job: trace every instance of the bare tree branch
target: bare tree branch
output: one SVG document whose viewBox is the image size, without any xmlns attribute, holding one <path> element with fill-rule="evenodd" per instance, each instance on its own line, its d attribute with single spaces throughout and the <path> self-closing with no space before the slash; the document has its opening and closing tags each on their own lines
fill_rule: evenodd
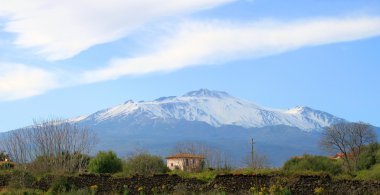
<svg viewBox="0 0 380 195">
<path fill-rule="evenodd" d="M 52 169 L 59 168 L 66 171 L 70 171 L 74 169 L 82 169 L 83 161 L 88 159 L 82 154 L 88 154 L 95 145 L 97 141 L 95 135 L 87 128 L 83 127 L 57 119 L 52 119 L 50 120 L 44 120 L 40 122 L 35 121 L 33 126 L 19 130 L 16 130 L 8 133 L 3 140 L 3 142 L 5 149 L 13 160 L 18 163 L 23 164 L 29 163 L 37 159 L 40 159 L 40 168 Z M 87 159 L 81 159 L 82 157 Z"/>
<path fill-rule="evenodd" d="M 362 151 L 363 146 L 376 142 L 376 135 L 371 125 L 364 123 L 360 122 L 358 123 L 338 123 L 326 128 L 325 131 L 323 131 L 320 143 L 321 148 L 326 149 L 324 150 L 335 152 L 339 152 L 343 154 L 343 159 L 347 168 L 349 172 L 355 171 L 359 156 Z"/>
</svg>

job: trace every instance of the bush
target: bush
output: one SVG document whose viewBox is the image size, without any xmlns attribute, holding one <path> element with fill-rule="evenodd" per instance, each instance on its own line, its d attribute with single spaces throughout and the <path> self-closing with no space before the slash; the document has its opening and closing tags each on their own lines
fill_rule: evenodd
<svg viewBox="0 0 380 195">
<path fill-rule="evenodd" d="M 380 148 L 378 143 L 373 143 L 375 144 L 371 144 L 363 148 L 358 160 L 357 167 L 358 170 L 370 169 L 375 164 L 380 162 Z"/>
<path fill-rule="evenodd" d="M 72 154 L 65 152 L 64 152 L 59 155 L 55 156 L 39 156 L 35 158 L 32 162 L 28 164 L 28 170 L 29 170 L 35 173 L 55 173 L 59 174 L 66 173 L 76 173 L 82 171 L 87 168 L 88 164 L 90 160 L 90 157 L 84 154 L 76 153 Z"/>
<path fill-rule="evenodd" d="M 323 156 L 317 156 L 305 155 L 301 158 L 293 158 L 289 160 L 284 164 L 283 169 L 287 171 L 311 171 L 326 172 L 331 174 L 336 175 L 342 172 L 342 165 L 340 161 L 341 160 L 333 160 Z"/>
<path fill-rule="evenodd" d="M 106 152 L 100 151 L 95 158 L 91 159 L 89 163 L 88 167 L 91 172 L 98 173 L 114 173 L 122 171 L 123 167 L 123 164 L 121 159 L 119 159 L 115 153 L 111 151 Z"/>
<path fill-rule="evenodd" d="M 146 175 L 158 174 L 162 173 L 166 173 L 168 170 L 167 166 L 161 158 L 162 157 L 152 155 L 145 153 L 141 154 L 139 154 L 128 159 L 125 164 L 124 168 L 124 172 L 129 175 L 135 174 Z"/>
<path fill-rule="evenodd" d="M 357 173 L 356 179 L 367 180 L 380 180 L 380 164 L 377 164 L 373 166 L 370 168 L 372 169 L 359 171 Z"/>
<path fill-rule="evenodd" d="M 32 188 L 34 184 L 37 180 L 37 178 L 35 177 L 30 173 L 26 171 L 22 170 L 14 170 L 11 176 L 8 186 L 14 189 L 31 188 Z"/>
<path fill-rule="evenodd" d="M 67 177 L 62 176 L 58 176 L 60 177 L 54 179 L 52 184 L 49 190 L 51 192 L 55 194 L 57 193 L 61 194 L 60 193 L 70 192 L 73 188 L 73 185 L 68 181 Z"/>
<path fill-rule="evenodd" d="M 172 174 L 178 175 L 184 178 L 196 178 L 196 179 L 208 182 L 214 180 L 217 175 L 221 174 L 230 173 L 220 170 L 204 170 L 201 172 L 190 172 L 179 170 L 174 170 L 169 173 Z"/>
</svg>

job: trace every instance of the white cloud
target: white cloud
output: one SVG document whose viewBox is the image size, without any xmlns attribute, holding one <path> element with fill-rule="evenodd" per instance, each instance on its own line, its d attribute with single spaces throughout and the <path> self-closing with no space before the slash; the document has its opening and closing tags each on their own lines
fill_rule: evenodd
<svg viewBox="0 0 380 195">
<path fill-rule="evenodd" d="M 209 8 L 232 1 L 234 0 L 201 0 L 179 1 L 155 0 L 79 0 L 67 0 L 61 1 L 39 0 L 28 1 L 22 0 L 13 0 L 9 1 L 2 1 L 0 8 L 0 16 L 6 16 L 8 19 L 5 25 L 4 31 L 18 34 L 15 43 L 19 46 L 25 48 L 32 48 L 36 49 L 37 53 L 45 57 L 49 60 L 59 60 L 69 58 L 95 45 L 114 41 L 123 37 L 145 24 L 159 19 L 159 18 L 197 11 L 203 9 Z"/>
<path fill-rule="evenodd" d="M 21 64 L 17 64 L 3 63 L 0 62 L 0 101 L 14 100 L 33 96 L 41 94 L 46 91 L 54 88 L 58 87 L 55 75 L 52 73 L 42 69 Z"/>
<path fill-rule="evenodd" d="M 168 37 L 156 43 L 156 51 L 151 53 L 131 58 L 124 58 L 112 60 L 107 67 L 85 72 L 83 76 L 83 81 L 88 83 L 120 78 L 119 77 L 126 75 L 137 75 L 160 71 L 169 71 L 191 66 L 221 63 L 231 60 L 248 57 L 257 57 L 279 53 L 297 49 L 303 47 L 357 40 L 380 35 L 380 17 L 362 17 L 360 18 L 324 18 L 291 22 L 283 22 L 267 21 L 237 24 L 232 22 L 215 21 L 201 22 L 186 22 L 174 33 Z"/>
<path fill-rule="evenodd" d="M 199 22 L 191 21 L 185 22 L 170 30 L 166 37 L 161 37 L 158 41 L 149 43 L 154 49 L 137 56 L 128 58 L 122 58 L 111 60 L 107 66 L 98 69 L 79 72 L 51 71 L 21 64 L 0 63 L 0 101 L 19 99 L 41 94 L 49 90 L 57 88 L 116 79 L 123 76 L 145 74 L 155 72 L 170 71 L 192 66 L 218 64 L 242 58 L 252 58 L 276 54 L 293 50 L 304 47 L 341 42 L 358 40 L 380 35 L 380 17 L 362 17 L 360 18 L 327 18 L 288 22 L 279 22 L 268 20 L 259 22 L 239 23 L 224 21 L 207 21 Z"/>
</svg>

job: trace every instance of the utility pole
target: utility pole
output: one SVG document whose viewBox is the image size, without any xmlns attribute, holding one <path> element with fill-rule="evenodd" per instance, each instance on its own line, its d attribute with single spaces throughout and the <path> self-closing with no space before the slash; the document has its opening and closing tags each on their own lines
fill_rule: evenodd
<svg viewBox="0 0 380 195">
<path fill-rule="evenodd" d="M 251 139 L 251 163 L 250 163 L 252 168 L 254 168 L 254 144 L 256 143 L 252 137 Z"/>
</svg>

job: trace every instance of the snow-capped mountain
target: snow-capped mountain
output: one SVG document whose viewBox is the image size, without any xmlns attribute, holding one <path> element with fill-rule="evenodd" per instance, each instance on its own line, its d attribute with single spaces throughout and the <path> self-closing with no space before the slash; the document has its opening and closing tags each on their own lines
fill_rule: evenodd
<svg viewBox="0 0 380 195">
<path fill-rule="evenodd" d="M 286 110 L 268 108 L 259 106 L 252 102 L 234 97 L 225 92 L 202 89 L 196 91 L 192 91 L 180 96 L 161 97 L 153 101 L 145 101 L 135 102 L 131 100 L 124 103 L 95 113 L 87 116 L 83 116 L 69 120 L 72 122 L 91 124 L 110 123 L 115 122 L 126 121 L 130 124 L 139 125 L 149 122 L 171 123 L 180 121 L 197 122 L 203 122 L 215 127 L 219 127 L 229 125 L 240 126 L 246 128 L 256 128 L 270 126 L 284 125 L 298 128 L 305 131 L 317 130 L 335 123 L 345 121 L 328 113 L 306 107 L 297 107 Z"/>
<path fill-rule="evenodd" d="M 317 145 L 321 137 L 322 128 L 345 120 L 324 112 L 306 107 L 297 107 L 285 110 L 262 107 L 250 101 L 234 97 L 225 92 L 203 89 L 189 92 L 181 96 L 162 97 L 152 101 L 145 101 L 135 102 L 131 100 L 124 103 L 89 115 L 68 119 L 69 122 L 88 128 L 94 132 L 98 139 L 98 144 L 93 150 L 94 154 L 100 150 L 112 150 L 123 156 L 140 151 L 146 151 L 163 156 L 171 154 L 178 144 L 189 143 L 208 147 L 230 159 L 233 166 L 244 166 L 242 159 L 251 153 L 251 147 L 250 142 L 252 138 L 256 141 L 255 148 L 256 152 L 267 156 L 272 166 L 279 166 L 291 157 L 305 154 L 324 155 L 329 155 Z"/>
</svg>

